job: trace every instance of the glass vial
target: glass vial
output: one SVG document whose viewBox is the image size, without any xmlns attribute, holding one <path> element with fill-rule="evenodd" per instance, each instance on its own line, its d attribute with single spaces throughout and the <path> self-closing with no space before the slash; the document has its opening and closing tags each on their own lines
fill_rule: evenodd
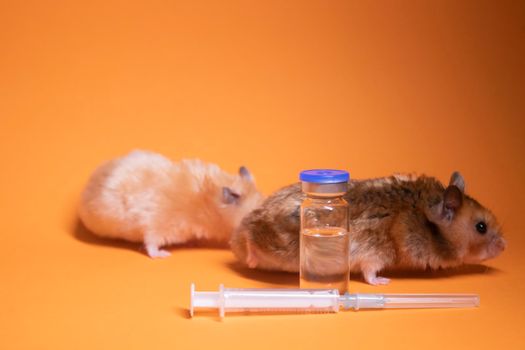
<svg viewBox="0 0 525 350">
<path fill-rule="evenodd" d="M 349 246 L 348 223 L 348 204 L 343 198 L 348 186 L 349 173 L 341 170 L 315 169 L 317 170 L 307 170 L 300 173 L 300 179 L 302 183 L 302 191 L 306 196 L 301 205 L 300 211 L 301 223 L 300 246 L 300 288 L 321 288 L 338 289 L 341 294 L 348 290 L 349 272 Z"/>
</svg>

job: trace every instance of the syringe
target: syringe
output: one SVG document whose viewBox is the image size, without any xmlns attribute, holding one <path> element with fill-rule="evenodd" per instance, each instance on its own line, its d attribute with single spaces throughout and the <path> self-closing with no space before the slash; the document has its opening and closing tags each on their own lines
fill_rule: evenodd
<svg viewBox="0 0 525 350">
<path fill-rule="evenodd" d="M 479 296 L 474 294 L 363 294 L 347 293 L 340 295 L 337 289 L 242 289 L 226 288 L 221 284 L 218 291 L 195 291 L 195 283 L 191 283 L 191 291 L 190 314 L 192 318 L 196 309 L 218 309 L 221 319 L 225 316 L 226 312 L 253 313 L 330 313 L 335 313 L 342 309 L 347 310 L 353 308 L 354 310 L 374 308 L 462 308 L 479 306 Z"/>
</svg>

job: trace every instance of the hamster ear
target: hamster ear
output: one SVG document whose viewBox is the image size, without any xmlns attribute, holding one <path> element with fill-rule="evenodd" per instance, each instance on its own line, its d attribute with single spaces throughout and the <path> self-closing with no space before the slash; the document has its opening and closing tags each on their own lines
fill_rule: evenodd
<svg viewBox="0 0 525 350">
<path fill-rule="evenodd" d="M 461 208 L 463 201 L 463 194 L 458 187 L 454 185 L 450 185 L 445 189 L 443 197 L 443 204 L 442 213 L 443 217 L 448 220 L 452 220 L 457 211 Z"/>
<path fill-rule="evenodd" d="M 457 171 L 456 171 L 452 173 L 449 183 L 449 186 L 456 186 L 463 194 L 465 191 L 465 182 L 463 176 Z"/>
<path fill-rule="evenodd" d="M 239 169 L 239 174 L 242 178 L 247 180 L 253 182 L 253 177 L 250 172 L 245 166 L 241 166 Z"/>
<path fill-rule="evenodd" d="M 235 192 L 231 189 L 227 187 L 223 187 L 222 190 L 222 199 L 223 203 L 227 204 L 231 204 L 238 203 L 240 196 L 239 194 Z"/>
</svg>

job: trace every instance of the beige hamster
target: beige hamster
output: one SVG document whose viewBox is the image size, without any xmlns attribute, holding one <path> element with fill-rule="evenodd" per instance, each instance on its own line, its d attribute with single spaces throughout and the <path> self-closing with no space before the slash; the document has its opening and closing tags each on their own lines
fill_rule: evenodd
<svg viewBox="0 0 525 350">
<path fill-rule="evenodd" d="M 389 279 L 377 276 L 378 271 L 393 269 L 435 269 L 452 267 L 467 263 L 474 264 L 497 256 L 504 250 L 506 243 L 502 237 L 498 223 L 493 214 L 474 199 L 464 193 L 465 184 L 462 176 L 455 172 L 446 188 L 435 178 L 423 176 L 392 176 L 378 179 L 351 181 L 345 199 L 349 202 L 350 218 L 350 266 L 352 271 L 361 273 L 369 284 L 387 284 Z M 234 253 L 241 262 L 252 268 L 297 272 L 299 267 L 299 240 L 300 222 L 299 207 L 304 197 L 299 183 L 281 189 L 265 200 L 261 206 L 246 217 L 232 237 L 231 246 Z"/>
<path fill-rule="evenodd" d="M 220 169 L 217 165 L 204 162 L 196 159 L 173 162 L 160 154 L 144 151 L 133 151 L 127 155 L 110 161 L 99 167 L 90 178 L 82 194 L 79 210 L 80 219 L 89 230 L 98 235 L 143 243 L 148 255 L 153 258 L 170 256 L 169 252 L 159 248 L 166 245 L 183 243 L 193 240 L 206 240 L 227 243 L 233 231 L 239 224 L 242 218 L 262 201 L 263 197 L 256 187 L 252 176 L 245 167 L 240 167 L 238 175 L 232 175 Z"/>
</svg>

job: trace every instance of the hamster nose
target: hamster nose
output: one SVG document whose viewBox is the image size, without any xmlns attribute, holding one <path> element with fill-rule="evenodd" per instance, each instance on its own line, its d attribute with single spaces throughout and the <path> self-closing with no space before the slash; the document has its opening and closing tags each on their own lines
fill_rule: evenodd
<svg viewBox="0 0 525 350">
<path fill-rule="evenodd" d="M 507 244 L 505 239 L 501 238 L 498 241 L 498 245 L 500 249 L 500 251 L 506 250 L 505 249 Z"/>
<path fill-rule="evenodd" d="M 490 252 L 492 256 L 496 256 L 500 254 L 506 247 L 506 241 L 502 237 L 498 237 L 493 240 L 492 241 L 490 247 Z"/>
</svg>

